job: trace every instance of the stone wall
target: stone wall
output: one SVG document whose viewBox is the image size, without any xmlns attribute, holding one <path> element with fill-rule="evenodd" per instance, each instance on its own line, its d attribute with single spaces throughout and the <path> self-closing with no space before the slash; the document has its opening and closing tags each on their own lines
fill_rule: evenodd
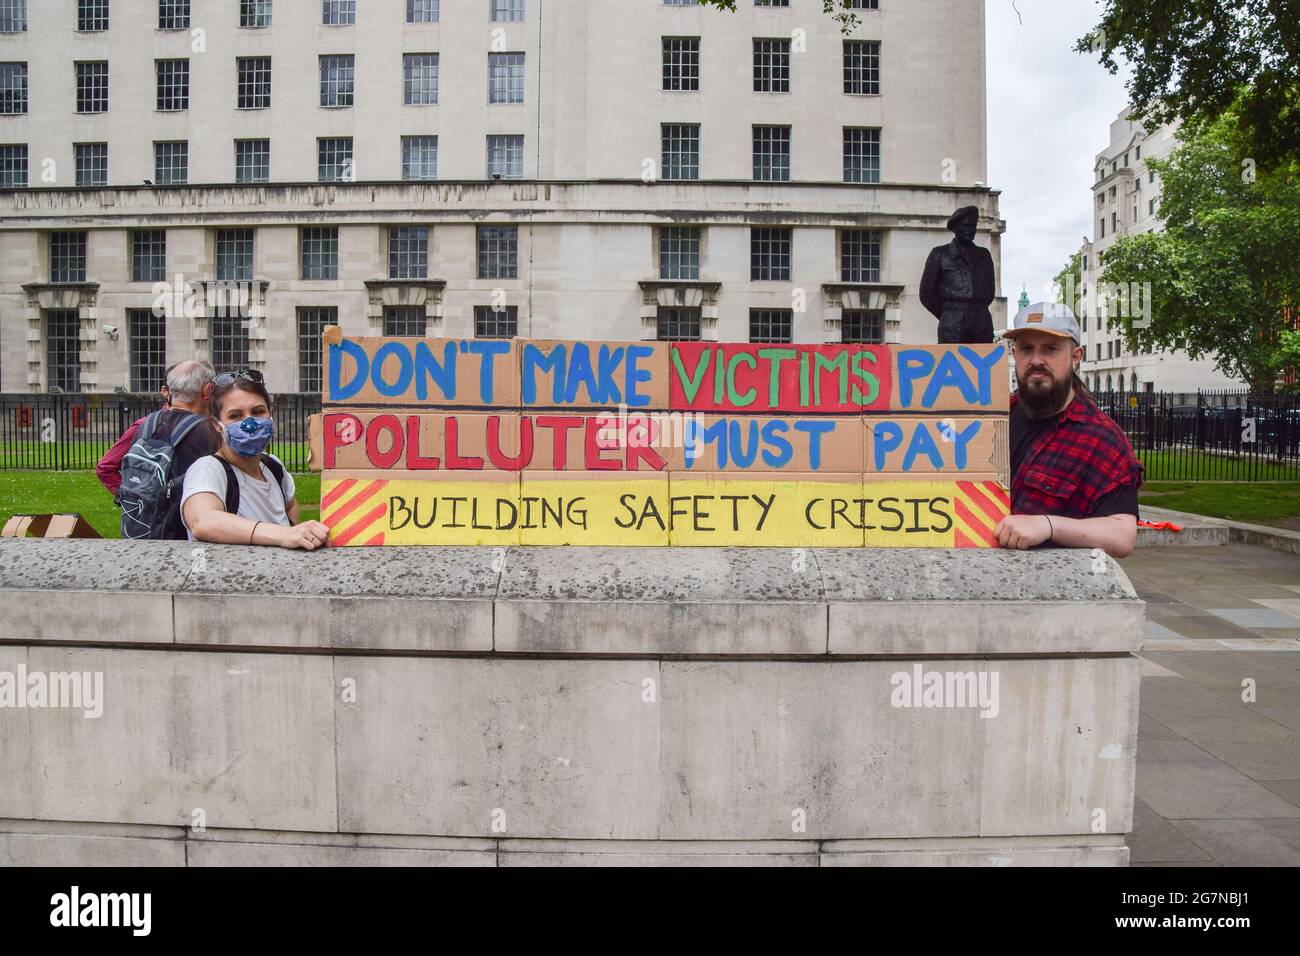
<svg viewBox="0 0 1300 956">
<path fill-rule="evenodd" d="M 103 673 L 102 717 L 71 708 L 0 708 L 0 863 L 328 864 L 751 863 L 793 864 L 1125 864 L 1132 814 L 1142 605 L 1116 563 L 1084 553 L 740 549 L 358 549 L 306 554 L 267 549 L 110 541 L 0 540 L 0 674 Z M 995 691 L 978 706 L 896 706 L 926 701 L 899 690 L 919 672 L 965 674 Z"/>
</svg>

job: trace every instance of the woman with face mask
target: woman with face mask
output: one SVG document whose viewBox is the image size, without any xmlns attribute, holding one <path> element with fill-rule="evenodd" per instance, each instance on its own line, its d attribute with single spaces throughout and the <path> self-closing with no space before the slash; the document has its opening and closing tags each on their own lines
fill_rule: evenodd
<svg viewBox="0 0 1300 956">
<path fill-rule="evenodd" d="M 260 371 L 227 372 L 215 377 L 209 411 L 223 435 L 220 451 L 193 463 L 185 474 L 181 511 L 190 539 L 218 543 L 271 545 L 294 549 L 313 550 L 328 544 L 329 529 L 318 521 L 297 522 L 299 511 L 293 479 L 279 460 L 265 451 L 274 433 L 270 399 Z"/>
</svg>

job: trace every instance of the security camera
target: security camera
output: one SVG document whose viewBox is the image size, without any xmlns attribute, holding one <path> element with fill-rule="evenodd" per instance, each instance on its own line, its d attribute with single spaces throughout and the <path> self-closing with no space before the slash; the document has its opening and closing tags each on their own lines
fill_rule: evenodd
<svg viewBox="0 0 1300 956">
<path fill-rule="evenodd" d="M 111 338 L 116 341 L 118 336 L 119 331 L 117 327 L 109 324 L 102 325 L 102 331 Z"/>
</svg>

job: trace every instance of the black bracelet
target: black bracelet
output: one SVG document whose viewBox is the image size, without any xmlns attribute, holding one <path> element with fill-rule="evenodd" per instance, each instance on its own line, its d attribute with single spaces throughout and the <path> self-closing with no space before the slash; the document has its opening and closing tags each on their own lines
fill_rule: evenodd
<svg viewBox="0 0 1300 956">
<path fill-rule="evenodd" d="M 1048 520 L 1049 524 L 1049 542 L 1054 541 L 1054 527 L 1048 515 L 1043 516 Z"/>
<path fill-rule="evenodd" d="M 257 521 L 254 525 L 252 530 L 250 534 L 249 544 L 252 545 L 254 536 L 257 528 L 261 522 Z"/>
</svg>

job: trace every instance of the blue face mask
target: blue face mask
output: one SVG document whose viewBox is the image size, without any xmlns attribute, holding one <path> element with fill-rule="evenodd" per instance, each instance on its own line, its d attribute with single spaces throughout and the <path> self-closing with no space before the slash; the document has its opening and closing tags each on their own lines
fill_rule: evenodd
<svg viewBox="0 0 1300 956">
<path fill-rule="evenodd" d="M 271 418 L 263 418 L 247 417 L 236 422 L 224 424 L 225 441 L 233 451 L 244 457 L 252 457 L 260 455 L 268 445 L 274 433 L 274 424 Z"/>
</svg>

